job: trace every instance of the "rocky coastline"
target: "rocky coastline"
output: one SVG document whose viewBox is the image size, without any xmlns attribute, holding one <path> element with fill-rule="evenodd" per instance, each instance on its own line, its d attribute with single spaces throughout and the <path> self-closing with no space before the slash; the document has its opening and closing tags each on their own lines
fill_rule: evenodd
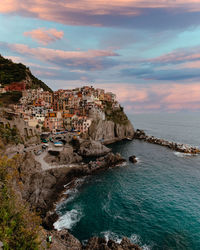
<svg viewBox="0 0 200 250">
<path fill-rule="evenodd" d="M 40 216 L 42 220 L 42 224 L 44 235 L 52 235 L 55 240 L 49 249 L 68 249 L 73 250 L 86 249 L 90 250 L 97 249 L 139 249 L 139 247 L 131 243 L 128 239 L 124 238 L 121 244 L 115 243 L 111 241 L 107 242 L 105 240 L 96 237 L 88 241 L 88 245 L 84 246 L 66 230 L 60 232 L 55 230 L 53 224 L 58 220 L 58 216 L 55 211 L 57 203 L 62 199 L 67 197 L 65 193 L 66 189 L 73 188 L 77 179 L 87 176 L 121 165 L 127 161 L 121 155 L 112 153 L 110 148 L 105 145 L 125 139 L 132 139 L 134 135 L 134 129 L 124 112 L 122 108 L 114 110 L 111 107 L 106 113 L 106 119 L 93 118 L 93 122 L 87 134 L 81 137 L 74 139 L 76 136 L 64 134 L 50 136 L 55 142 L 58 136 L 63 143 L 63 148 L 55 148 L 49 137 L 49 144 L 46 149 L 40 142 L 38 134 L 37 141 L 26 140 L 26 138 L 17 145 L 10 144 L 6 146 L 3 153 L 10 159 L 17 154 L 19 159 L 17 165 L 19 178 L 16 182 L 16 188 L 23 202 L 28 203 L 31 210 L 35 210 Z M 19 130 L 19 136 L 23 137 L 22 132 L 25 130 Z M 10 117 L 9 124 L 16 118 Z M 44 249 L 46 242 L 44 236 L 44 241 L 42 245 Z M 19 188 L 17 183 L 21 183 Z M 6 119 L 5 124 L 9 123 Z"/>
<path fill-rule="evenodd" d="M 110 168 L 118 166 L 127 161 L 119 154 L 114 154 L 105 146 L 98 142 L 91 140 L 80 141 L 79 150 L 77 147 L 67 144 L 64 147 L 57 155 L 51 155 L 47 150 L 46 161 L 51 160 L 52 168 L 44 170 L 42 164 L 38 160 L 33 151 L 32 147 L 30 151 L 26 147 L 26 152 L 20 153 L 20 160 L 18 168 L 20 175 L 20 180 L 23 184 L 23 187 L 20 192 L 21 192 L 22 199 L 29 203 L 31 208 L 36 210 L 40 215 L 42 219 L 42 225 L 46 235 L 51 235 L 53 239 L 53 244 L 51 244 L 50 249 L 57 249 L 61 250 L 68 249 L 80 250 L 85 249 L 89 250 L 98 249 L 103 249 L 107 250 L 112 249 L 140 249 L 139 246 L 133 244 L 125 237 L 120 244 L 110 240 L 107 242 L 103 239 L 96 237 L 89 239 L 87 245 L 84 245 L 66 230 L 58 231 L 55 230 L 53 224 L 58 220 L 58 216 L 55 211 L 56 205 L 62 199 L 67 197 L 65 193 L 66 189 L 73 188 L 78 178 L 95 174 L 100 171 L 104 171 Z M 95 160 L 84 163 L 81 155 L 96 156 Z M 80 150 L 82 147 L 88 150 L 87 151 Z M 68 165 L 70 161 L 72 165 Z M 62 166 L 65 162 L 66 166 Z"/>
<path fill-rule="evenodd" d="M 200 149 L 196 147 L 186 145 L 178 143 L 168 141 L 163 139 L 157 138 L 153 136 L 148 136 L 143 130 L 137 129 L 134 134 L 134 139 L 136 139 L 144 141 L 149 143 L 156 144 L 161 146 L 166 147 L 172 150 L 182 153 L 196 155 L 196 154 L 200 154 Z"/>
</svg>

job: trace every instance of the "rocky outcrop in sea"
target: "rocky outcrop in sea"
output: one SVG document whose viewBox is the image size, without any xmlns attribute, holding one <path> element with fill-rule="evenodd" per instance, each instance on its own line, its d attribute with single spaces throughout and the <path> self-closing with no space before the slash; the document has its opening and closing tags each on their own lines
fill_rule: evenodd
<svg viewBox="0 0 200 250">
<path fill-rule="evenodd" d="M 155 144 L 166 147 L 170 149 L 181 153 L 190 154 L 200 154 L 200 149 L 196 147 L 191 146 L 178 143 L 168 141 L 163 139 L 157 138 L 153 136 L 148 136 L 143 130 L 137 129 L 134 135 L 134 138 L 137 139 L 142 140 L 149 143 Z"/>
</svg>

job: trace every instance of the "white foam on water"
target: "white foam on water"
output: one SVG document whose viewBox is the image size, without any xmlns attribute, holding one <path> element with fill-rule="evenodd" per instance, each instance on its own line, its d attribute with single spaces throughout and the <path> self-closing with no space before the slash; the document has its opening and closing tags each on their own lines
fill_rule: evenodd
<svg viewBox="0 0 200 250">
<path fill-rule="evenodd" d="M 67 198 L 68 199 L 64 198 L 57 204 L 56 208 L 58 211 L 60 207 L 64 206 L 68 203 L 72 201 L 76 198 L 79 191 L 78 188 L 79 187 L 83 184 L 86 178 L 87 177 L 82 177 L 84 178 L 80 178 L 76 180 L 75 181 L 74 183 L 75 185 L 76 186 L 70 189 L 67 189 L 64 193 L 66 196 L 67 194 Z M 71 182 L 65 185 L 66 188 L 69 184 L 73 183 Z"/>
<path fill-rule="evenodd" d="M 116 165 L 116 167 L 122 167 L 127 166 L 127 162 L 126 161 L 122 163 Z"/>
<path fill-rule="evenodd" d="M 196 156 L 198 155 L 188 153 L 174 152 L 174 154 L 178 157 L 182 157 L 183 158 L 189 156 Z"/>
<path fill-rule="evenodd" d="M 122 239 L 122 237 L 120 237 L 115 233 L 111 231 L 106 231 L 101 233 L 105 238 L 107 243 L 110 239 L 112 240 L 119 244 L 121 243 Z M 142 245 L 140 236 L 136 234 L 132 234 L 129 238 L 130 240 L 133 244 L 137 244 L 141 246 Z M 141 247 L 142 249 L 143 250 L 150 250 L 153 248 L 150 246 L 145 244 Z"/>
<path fill-rule="evenodd" d="M 140 244 L 140 236 L 136 234 L 132 234 L 129 239 L 130 239 L 132 243 L 136 244 Z"/>
<path fill-rule="evenodd" d="M 136 157 L 137 163 L 135 164 L 140 163 L 141 163 L 141 161 L 139 157 Z"/>
<path fill-rule="evenodd" d="M 103 210 L 108 214 L 111 216 L 113 215 L 111 214 L 110 213 L 110 206 L 111 196 L 111 192 L 109 192 L 107 196 L 107 198 L 103 205 L 102 206 L 102 210 Z"/>
<path fill-rule="evenodd" d="M 132 234 L 129 239 L 130 239 L 132 243 L 137 244 L 140 246 L 141 246 L 142 250 L 151 250 L 152 249 L 151 246 L 150 246 L 146 244 L 142 245 L 141 239 L 139 235 L 135 234 Z"/>
<path fill-rule="evenodd" d="M 83 215 L 81 209 L 73 209 L 70 211 L 66 211 L 64 215 L 59 218 L 54 224 L 54 228 L 58 230 L 58 231 L 64 229 L 70 229 L 76 224 L 79 222 Z"/>
<path fill-rule="evenodd" d="M 102 234 L 105 238 L 107 243 L 110 239 L 116 242 L 117 243 L 121 243 L 122 239 L 115 233 L 110 231 L 104 231 L 106 232 L 102 232 Z"/>
<path fill-rule="evenodd" d="M 153 249 L 149 246 L 145 244 L 145 245 L 142 246 L 142 250 L 149 250 Z"/>
</svg>

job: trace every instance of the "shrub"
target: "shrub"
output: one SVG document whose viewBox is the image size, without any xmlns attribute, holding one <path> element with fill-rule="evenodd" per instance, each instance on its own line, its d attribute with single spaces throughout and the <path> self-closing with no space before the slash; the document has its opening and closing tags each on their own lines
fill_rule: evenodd
<svg viewBox="0 0 200 250">
<path fill-rule="evenodd" d="M 19 177 L 19 173 L 17 169 L 17 164 L 19 161 L 19 156 L 10 159 L 3 157 L 0 158 L 0 205 L 0 238 L 4 245 L 4 249 L 34 249 L 34 250 L 39 248 L 38 232 L 40 225 L 40 218 L 34 213 L 30 211 L 27 205 L 22 202 L 21 198 L 17 189 L 19 189 L 21 185 Z"/>
</svg>

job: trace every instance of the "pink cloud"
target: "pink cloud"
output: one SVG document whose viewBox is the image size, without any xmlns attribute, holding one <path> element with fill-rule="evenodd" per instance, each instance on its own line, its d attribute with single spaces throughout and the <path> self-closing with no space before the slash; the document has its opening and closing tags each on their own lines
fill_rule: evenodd
<svg viewBox="0 0 200 250">
<path fill-rule="evenodd" d="M 191 61 L 199 61 L 200 59 L 200 48 L 198 47 L 194 47 L 192 48 L 182 49 L 178 49 L 171 52 L 155 58 L 150 58 L 152 59 L 146 60 L 149 62 L 165 64 L 183 63 Z"/>
<path fill-rule="evenodd" d="M 99 50 L 77 51 L 72 51 L 53 49 L 39 47 L 37 48 L 32 48 L 24 44 L 16 44 L 0 43 L 0 46 L 10 50 L 16 53 L 26 56 L 30 56 L 38 59 L 45 62 L 48 62 L 64 67 L 66 66 L 70 68 L 80 69 L 93 70 L 100 70 L 106 68 L 115 66 L 115 63 L 112 58 L 108 60 L 109 57 L 115 57 L 119 55 L 113 51 L 105 50 Z"/>
<path fill-rule="evenodd" d="M 117 98 L 126 108 L 127 112 L 134 113 L 157 112 L 163 111 L 168 112 L 173 112 L 185 110 L 189 110 L 198 111 L 200 108 L 200 87 L 199 83 L 191 83 L 187 85 L 179 84 L 160 84 L 152 85 L 154 84 L 146 85 L 142 85 L 142 86 L 138 84 L 134 85 L 130 84 L 115 84 L 115 89 L 111 84 L 103 85 L 107 89 L 116 93 L 117 94 Z"/>
<path fill-rule="evenodd" d="M 0 7 L 0 13 L 13 13 L 21 15 L 29 16 L 33 16 L 41 19 L 59 22 L 72 25 L 93 25 L 99 26 L 103 24 L 97 21 L 96 23 L 92 20 L 87 20 L 82 16 L 89 17 L 94 15 L 97 16 L 112 15 L 135 16 L 139 15 L 148 8 L 165 8 L 173 10 L 173 8 L 184 8 L 184 10 L 189 12 L 194 11 L 200 10 L 199 0 L 178 0 L 174 1 L 164 0 L 156 1 L 158 0 L 114 0 L 110 1 L 104 0 L 99 1 L 89 0 L 65 1 L 61 0 L 56 1 L 48 0 L 4 0 Z"/>
<path fill-rule="evenodd" d="M 25 36 L 30 36 L 31 38 L 44 45 L 46 45 L 51 42 L 56 42 L 54 41 L 59 40 L 63 38 L 64 33 L 63 31 L 59 31 L 55 29 L 48 29 L 48 30 L 44 28 L 39 28 L 34 30 L 25 32 L 24 33 Z"/>
</svg>

